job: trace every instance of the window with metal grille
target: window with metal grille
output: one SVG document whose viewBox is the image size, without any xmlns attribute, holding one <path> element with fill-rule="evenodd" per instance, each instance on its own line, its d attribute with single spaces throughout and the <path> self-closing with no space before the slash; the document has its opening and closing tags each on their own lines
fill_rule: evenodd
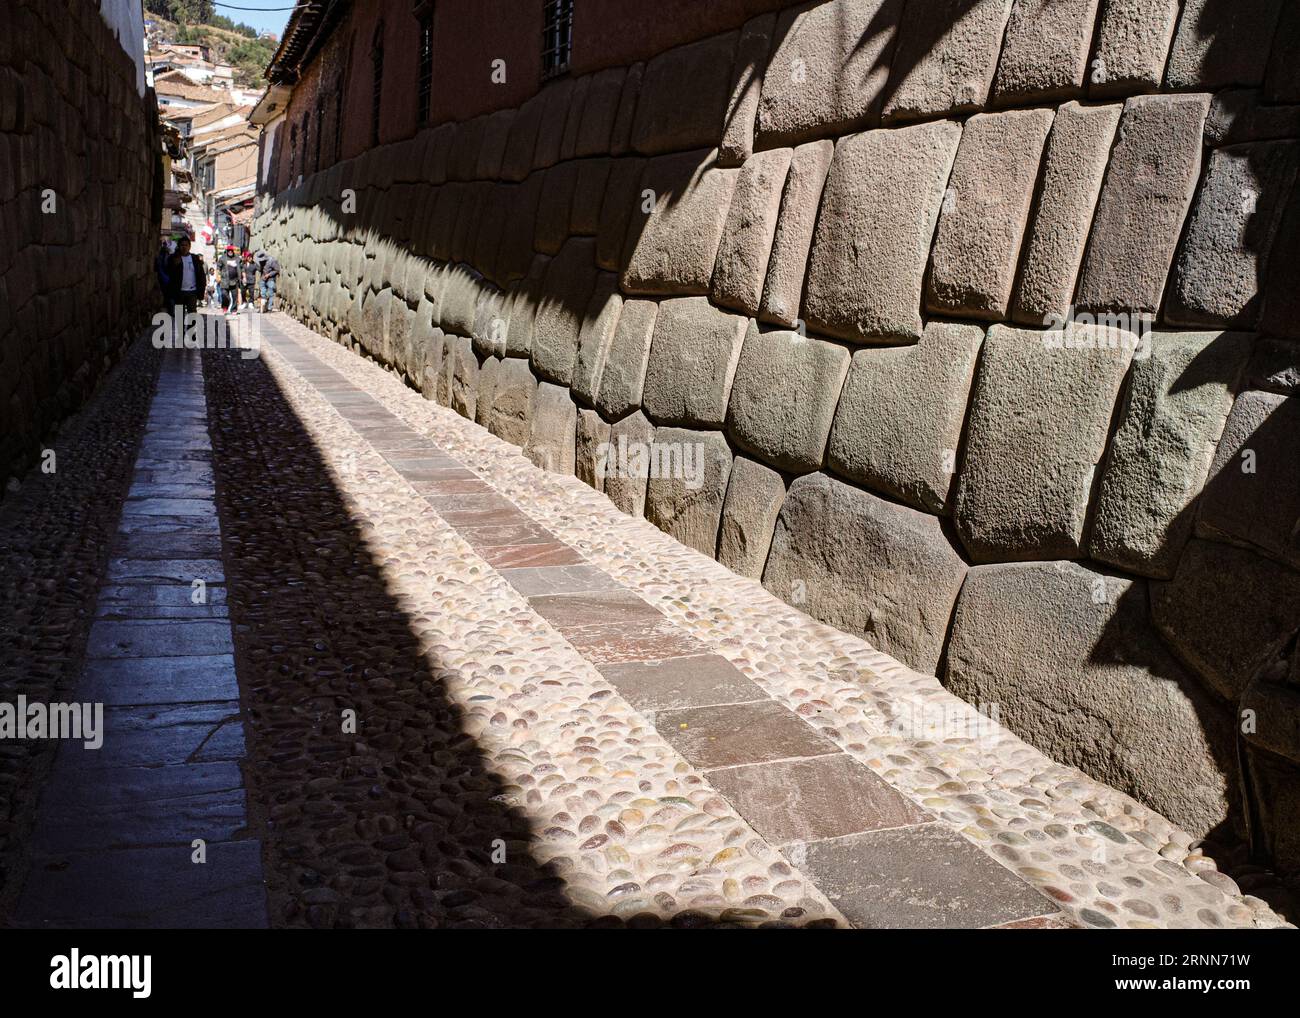
<svg viewBox="0 0 1300 1018">
<path fill-rule="evenodd" d="M 542 57 L 542 76 L 544 80 L 559 75 L 568 70 L 571 56 L 572 38 L 573 0 L 545 0 Z"/>
<path fill-rule="evenodd" d="M 382 102 L 383 68 L 384 59 L 383 42 L 384 25 L 380 23 L 375 32 L 372 50 L 372 108 L 371 141 L 372 145 L 379 145 L 379 138 L 380 118 Z"/>
<path fill-rule="evenodd" d="M 433 21 L 431 13 L 425 13 L 420 20 L 420 35 L 418 77 L 418 123 L 422 125 L 429 123 L 430 114 L 433 71 Z"/>
</svg>

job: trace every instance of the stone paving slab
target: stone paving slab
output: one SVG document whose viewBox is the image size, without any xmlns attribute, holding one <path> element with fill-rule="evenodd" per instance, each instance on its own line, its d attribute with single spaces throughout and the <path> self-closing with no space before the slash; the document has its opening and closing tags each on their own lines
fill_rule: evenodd
<svg viewBox="0 0 1300 1018">
<path fill-rule="evenodd" d="M 1213 862 L 1200 857 L 1197 870 L 1170 861 L 1155 851 L 1171 837 L 1183 837 L 1168 821 L 1123 795 L 1049 759 L 944 690 L 934 677 L 915 673 L 858 639 L 811 621 L 745 579 L 675 543 L 646 522 L 625 517 L 578 479 L 539 472 L 511 447 L 454 413 L 421 398 L 398 380 L 278 314 L 268 321 L 268 365 L 309 428 L 327 433 L 343 449 L 365 440 L 345 423 L 315 409 L 319 396 L 297 370 L 308 369 L 316 379 L 323 364 L 378 398 L 398 422 L 429 437 L 430 447 L 461 461 L 558 539 L 574 566 L 595 566 L 663 612 L 658 635 L 695 646 L 656 654 L 652 646 L 634 646 L 648 623 L 606 626 L 599 643 L 589 641 L 598 625 L 583 625 L 565 635 L 568 645 L 604 669 L 601 653 L 615 646 L 631 650 L 625 661 L 647 661 L 709 653 L 720 654 L 765 693 L 767 700 L 671 712 L 650 708 L 657 729 L 703 760 L 736 759 L 732 767 L 754 765 L 744 754 L 768 755 L 773 736 L 747 740 L 719 720 L 749 712 L 796 748 L 777 759 L 801 761 L 846 755 L 884 781 L 931 821 L 835 839 L 793 843 L 784 851 L 851 921 L 860 925 L 1069 925 L 1149 927 L 1275 926 L 1282 923 L 1262 901 L 1227 893 L 1197 874 Z M 861 858 L 871 838 L 891 849 L 875 883 Z M 346 491 L 363 515 L 380 511 L 366 490 Z M 448 524 L 434 517 L 429 540 L 450 551 L 440 529 Z M 790 719 L 806 727 L 813 750 L 788 727 Z M 482 577 L 474 582 L 486 599 L 500 597 Z M 727 773 L 716 763 L 701 764 L 703 777 Z M 945 718 L 945 736 L 935 739 L 934 713 Z M 431 497 L 430 507 L 470 508 Z M 1114 898 L 1119 883 L 1134 889 L 1128 898 Z"/>
</svg>

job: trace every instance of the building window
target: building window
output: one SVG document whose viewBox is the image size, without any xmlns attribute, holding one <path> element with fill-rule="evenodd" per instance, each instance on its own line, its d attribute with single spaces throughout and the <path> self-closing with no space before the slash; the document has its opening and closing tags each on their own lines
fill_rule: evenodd
<svg viewBox="0 0 1300 1018">
<path fill-rule="evenodd" d="M 380 118 L 382 102 L 383 66 L 384 57 L 383 48 L 383 37 L 384 27 L 382 22 L 376 27 L 372 48 L 372 104 L 371 145 L 379 145 L 379 138 Z"/>
<path fill-rule="evenodd" d="M 420 33 L 418 79 L 418 123 L 423 126 L 429 122 L 431 102 L 433 67 L 433 21 L 431 13 L 425 13 L 420 20 Z"/>
<path fill-rule="evenodd" d="M 542 64 L 542 74 L 543 80 L 559 75 L 567 71 L 570 63 L 572 42 L 573 0 L 544 0 L 544 18 Z"/>
</svg>

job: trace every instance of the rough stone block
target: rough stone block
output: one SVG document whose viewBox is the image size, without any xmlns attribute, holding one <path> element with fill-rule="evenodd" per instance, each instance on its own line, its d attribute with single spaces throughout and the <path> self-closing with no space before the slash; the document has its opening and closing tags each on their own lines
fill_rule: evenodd
<svg viewBox="0 0 1300 1018">
<path fill-rule="evenodd" d="M 1296 568 L 1300 568 L 1300 456 L 1300 398 L 1253 390 L 1242 393 L 1234 403 L 1218 445 L 1201 502 L 1196 531 L 1199 536 L 1242 543 L 1258 548 Z"/>
<path fill-rule="evenodd" d="M 793 328 L 797 323 L 804 282 L 822 193 L 834 151 L 834 143 L 828 139 L 799 145 L 792 152 L 772 242 L 758 315 L 764 321 Z"/>
<path fill-rule="evenodd" d="M 629 299 L 623 303 L 600 377 L 596 405 L 603 415 L 612 419 L 621 418 L 640 407 L 655 322 L 659 306 L 655 301 Z"/>
<path fill-rule="evenodd" d="M 969 395 L 984 334 L 979 326 L 931 321 L 917 346 L 856 350 L 836 411 L 828 448 L 828 462 L 834 472 L 924 511 L 946 515 Z"/>
<path fill-rule="evenodd" d="M 641 180 L 646 161 L 639 158 L 612 159 L 609 166 L 605 194 L 602 201 L 597 231 L 597 263 L 601 268 L 621 273 L 626 264 L 625 255 L 629 237 L 629 224 L 634 217 L 641 218 Z"/>
<path fill-rule="evenodd" d="M 1167 652 L 1148 622 L 1146 582 L 1100 573 L 1071 562 L 998 564 L 970 569 L 958 601 L 942 681 L 952 692 L 973 704 L 998 704 L 1000 722 L 1047 754 L 1149 804 L 1197 836 L 1206 834 L 1229 815 L 1235 758 L 1230 719 Z"/>
<path fill-rule="evenodd" d="M 464 336 L 448 336 L 448 347 L 450 366 L 450 407 L 471 421 L 475 419 L 478 387 L 478 361 L 474 354 L 471 339 Z"/>
<path fill-rule="evenodd" d="M 1271 47 L 1283 0 L 1185 0 L 1165 71 L 1165 86 L 1171 89 L 1200 89 L 1213 90 L 1233 85 L 1254 87 L 1262 84 L 1267 64 L 1264 57 Z"/>
<path fill-rule="evenodd" d="M 996 105 L 1026 104 L 1039 101 L 1071 97 L 1081 94 L 1094 33 L 1094 26 L 1099 0 L 1014 0 L 992 88 L 992 102 Z"/>
<path fill-rule="evenodd" d="M 954 500 L 954 517 L 959 535 L 973 560 L 979 562 L 1080 557 L 1095 473 L 1105 451 L 1108 429 L 1117 396 L 1136 345 L 1136 337 L 1121 330 L 1081 325 L 1067 332 L 1030 332 L 994 325 L 986 338 L 973 391 L 964 458 Z"/>
<path fill-rule="evenodd" d="M 701 150 L 651 159 L 645 167 L 637 202 L 629 214 L 626 267 L 622 275 L 622 288 L 629 294 L 708 294 L 717 253 L 739 170 L 716 167 L 713 153 Z"/>
<path fill-rule="evenodd" d="M 525 357 L 506 357 L 497 369 L 493 403 L 487 426 L 493 435 L 522 448 L 528 443 L 531 431 L 532 408 L 538 384 Z"/>
<path fill-rule="evenodd" d="M 903 0 L 834 0 L 828 3 L 812 3 L 780 12 L 775 34 L 776 48 L 763 79 L 757 112 L 757 140 L 760 147 L 786 145 L 875 126 L 879 122 L 882 94 L 889 76 L 889 64 L 902 11 Z"/>
<path fill-rule="evenodd" d="M 633 130 L 638 99 L 645 68 L 644 62 L 638 62 L 628 67 L 626 77 L 623 83 L 610 141 L 610 154 L 614 156 L 623 155 L 631 151 Z"/>
<path fill-rule="evenodd" d="M 657 429 L 651 453 L 652 462 L 648 480 L 645 510 L 646 519 L 680 542 L 712 558 L 715 554 L 718 530 L 732 462 L 732 455 L 725 439 L 719 432 L 701 432 L 669 427 Z"/>
<path fill-rule="evenodd" d="M 731 86 L 733 57 L 740 32 L 732 31 L 675 47 L 657 55 L 646 64 L 637 104 L 631 139 L 634 151 L 647 155 L 698 148 L 714 148 L 720 142 Z"/>
<path fill-rule="evenodd" d="M 1209 104 L 1208 94 L 1139 96 L 1127 100 L 1091 230 L 1091 239 L 1078 283 L 1077 305 L 1084 310 L 1154 315 L 1158 309 L 1184 218 L 1200 173 L 1202 128 Z"/>
<path fill-rule="evenodd" d="M 1045 149 L 1040 195 L 1026 238 L 1017 292 L 1011 310 L 1012 319 L 1023 324 L 1040 325 L 1064 321 L 1069 314 L 1078 275 L 1122 106 L 1083 106 L 1073 101 L 1058 108 Z"/>
<path fill-rule="evenodd" d="M 466 337 L 471 337 L 481 288 L 481 277 L 470 265 L 458 264 L 449 269 L 439 308 L 441 327 L 447 332 Z"/>
<path fill-rule="evenodd" d="M 1092 96 L 1122 95 L 1156 90 L 1160 86 L 1180 8 L 1180 0 L 1102 0 L 1096 42 L 1089 72 L 1089 91 Z"/>
<path fill-rule="evenodd" d="M 597 271 L 594 262 L 594 241 L 589 238 L 571 238 L 547 267 L 541 301 L 536 313 L 531 351 L 531 359 L 535 370 L 542 378 L 567 386 L 571 383 L 582 323 L 596 282 Z"/>
<path fill-rule="evenodd" d="M 575 156 L 580 157 L 605 155 L 609 153 L 613 130 L 623 90 L 626 68 L 618 67 L 601 71 L 591 76 L 575 146 Z"/>
<path fill-rule="evenodd" d="M 484 428 L 490 424 L 492 410 L 495 400 L 495 391 L 497 376 L 501 362 L 498 358 L 489 356 L 480 363 L 477 377 L 478 385 L 475 404 L 475 422 Z"/>
<path fill-rule="evenodd" d="M 876 130 L 839 139 L 822 196 L 808 270 L 805 314 L 810 328 L 859 342 L 915 341 L 921 334 L 920 308 L 922 283 L 935 225 L 962 128 L 949 120 L 892 130 Z"/>
<path fill-rule="evenodd" d="M 1274 38 L 1263 89 L 1263 95 L 1266 101 L 1274 103 L 1300 104 L 1300 5 L 1284 3 Z"/>
<path fill-rule="evenodd" d="M 887 123 L 975 110 L 985 105 L 998 61 L 1012 0 L 906 0 L 900 23 L 897 46 L 892 57 L 892 67 L 882 116 Z"/>
<path fill-rule="evenodd" d="M 715 303 L 754 315 L 758 311 L 792 149 L 786 148 L 757 153 L 745 161 L 739 172 L 719 245 L 712 278 L 711 295 Z"/>
<path fill-rule="evenodd" d="M 579 132 L 584 114 L 592 77 L 588 75 L 573 79 L 573 87 L 569 100 L 569 106 L 559 155 L 562 160 L 570 160 L 575 157 Z"/>
<path fill-rule="evenodd" d="M 1300 186 L 1295 186 L 1279 231 L 1275 238 L 1269 260 L 1270 266 L 1260 324 L 1261 330 L 1275 335 L 1300 339 L 1300 287 L 1295 285 L 1295 266 L 1300 263 Z"/>
<path fill-rule="evenodd" d="M 750 19 L 742 27 L 734 60 L 732 86 L 724 122 L 723 133 L 719 148 L 719 164 L 725 166 L 740 166 L 753 152 L 756 113 L 761 89 L 772 43 L 772 33 L 776 23 L 776 13 L 769 13 Z"/>
<path fill-rule="evenodd" d="M 1300 342 L 1270 337 L 1260 337 L 1256 343 L 1246 374 L 1246 388 L 1261 389 L 1290 396 L 1300 395 Z"/>
<path fill-rule="evenodd" d="M 557 255 L 568 239 L 574 192 L 578 182 L 579 164 L 572 160 L 551 167 L 546 172 L 540 201 L 537 212 L 534 245 L 537 251 L 552 255 Z"/>
<path fill-rule="evenodd" d="M 1033 199 L 1042 149 L 1052 123 L 1053 111 L 1041 109 L 974 115 L 965 124 L 938 224 L 930 266 L 927 306 L 933 313 L 998 320 L 1006 319 L 1023 237 Z"/>
<path fill-rule="evenodd" d="M 750 321 L 737 366 L 727 411 L 728 434 L 740 448 L 787 472 L 805 473 L 822 467 L 827 440 L 850 359 L 849 351 L 840 345 L 786 331 L 761 331 L 756 323 Z M 772 385 L 779 378 L 779 390 Z"/>
<path fill-rule="evenodd" d="M 533 169 L 547 168 L 559 162 L 565 126 L 571 105 L 575 79 L 564 77 L 548 83 L 540 93 L 546 97 L 538 127 L 535 149 L 533 155 Z"/>
<path fill-rule="evenodd" d="M 1220 148 L 1213 151 L 1193 205 L 1173 269 L 1171 293 L 1165 313 L 1170 322 L 1182 325 L 1216 325 L 1251 328 L 1258 319 L 1273 238 L 1282 220 L 1300 162 L 1300 141 L 1271 141 Z"/>
<path fill-rule="evenodd" d="M 476 175 L 481 179 L 496 180 L 502 176 L 503 163 L 516 110 L 512 109 L 504 109 L 493 113 L 485 119 L 482 144 L 478 154 Z"/>
<path fill-rule="evenodd" d="M 757 461 L 737 455 L 732 467 L 723 508 L 718 544 L 718 561 L 736 573 L 756 579 L 760 578 L 766 561 L 777 519 L 786 494 L 786 485 L 782 475 Z"/>
<path fill-rule="evenodd" d="M 532 171 L 538 133 L 545 109 L 546 93 L 542 92 L 534 95 L 521 105 L 511 123 L 501 169 L 501 177 L 506 180 L 520 182 L 526 179 Z"/>
<path fill-rule="evenodd" d="M 619 510 L 634 517 L 644 517 L 648 477 L 649 458 L 655 439 L 656 429 L 639 410 L 611 426 L 611 455 L 606 465 L 604 492 Z"/>
<path fill-rule="evenodd" d="M 618 280 L 615 273 L 598 273 L 582 323 L 578 340 L 578 349 L 571 386 L 574 399 L 586 406 L 594 406 L 607 356 L 617 327 L 624 300 L 618 292 Z"/>
<path fill-rule="evenodd" d="M 581 160 L 573 164 L 577 167 L 577 175 L 573 190 L 568 228 L 570 233 L 576 235 L 595 236 L 599 233 L 601 208 L 606 193 L 611 160 L 605 158 Z"/>
<path fill-rule="evenodd" d="M 933 673 L 938 663 L 951 611 L 968 568 L 943 534 L 938 518 L 878 498 L 819 472 L 793 480 L 777 521 L 762 581 L 767 590 L 815 618 L 864 639 L 919 671 Z"/>
<path fill-rule="evenodd" d="M 1193 503 L 1207 476 L 1216 446 L 1233 403 L 1233 393 L 1250 353 L 1253 336 L 1241 333 L 1155 333 L 1148 336 L 1149 352 L 1133 361 L 1117 430 L 1112 438 L 1098 494 L 1089 546 L 1092 557 L 1135 573 L 1162 578 L 1171 577 L 1193 526 Z"/>
<path fill-rule="evenodd" d="M 603 491 L 608 450 L 611 434 L 611 425 L 603 420 L 595 410 L 579 407 L 577 413 L 575 456 L 575 472 L 579 479 L 598 491 Z"/>
<path fill-rule="evenodd" d="M 712 427 L 722 427 L 746 328 L 747 319 L 715 308 L 704 297 L 688 297 L 661 301 L 656 319 L 643 390 L 643 404 L 647 415 L 658 424 Z"/>
<path fill-rule="evenodd" d="M 574 475 L 576 462 L 576 407 L 569 395 L 567 388 L 544 381 L 538 385 L 532 408 L 531 430 L 525 453 L 534 464 L 548 471 L 569 475 Z"/>
</svg>

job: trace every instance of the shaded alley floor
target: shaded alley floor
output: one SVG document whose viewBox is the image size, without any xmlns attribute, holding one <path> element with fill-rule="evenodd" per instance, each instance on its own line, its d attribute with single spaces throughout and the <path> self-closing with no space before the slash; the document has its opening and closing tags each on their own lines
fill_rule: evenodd
<svg viewBox="0 0 1300 1018">
<path fill-rule="evenodd" d="M 942 689 L 857 639 L 810 620 L 762 589 L 618 510 L 575 477 L 540 472 L 513 447 L 406 387 L 392 375 L 278 314 L 262 319 L 263 355 L 166 353 L 114 547 L 99 583 L 74 699 L 104 698 L 118 714 L 97 768 L 71 766 L 65 744 L 32 804 L 32 854 L 15 924 L 99 925 L 164 916 L 170 925 L 397 926 L 764 925 L 891 927 L 1253 927 L 1281 922 L 1262 901 L 1245 895 L 1178 830 L 1131 799 L 1047 758 Z M 96 881 L 117 859 L 141 868 L 132 880 Z M 186 608 L 195 578 L 207 580 L 207 611 Z M 194 838 L 211 845 L 203 868 L 189 861 Z M 122 566 L 137 554 L 172 569 Z M 169 532 L 144 518 L 181 520 Z"/>
</svg>

